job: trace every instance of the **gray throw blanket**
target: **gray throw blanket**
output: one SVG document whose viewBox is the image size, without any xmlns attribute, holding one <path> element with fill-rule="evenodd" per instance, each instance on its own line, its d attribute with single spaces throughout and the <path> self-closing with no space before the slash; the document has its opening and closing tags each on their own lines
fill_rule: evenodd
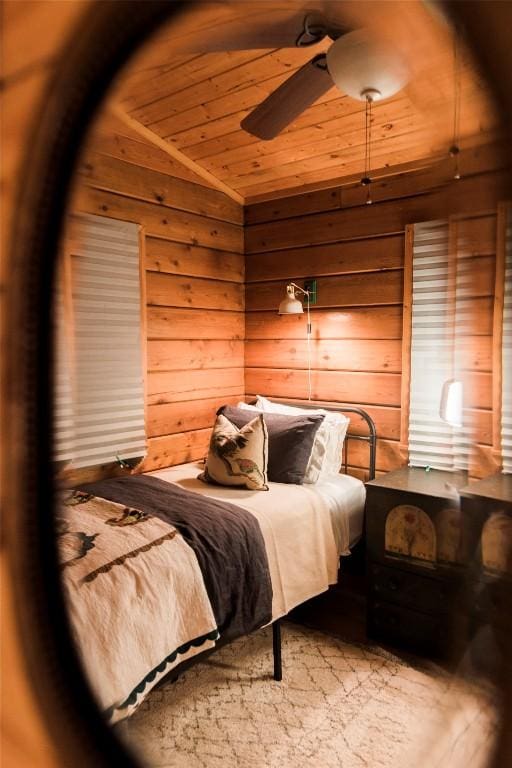
<svg viewBox="0 0 512 768">
<path fill-rule="evenodd" d="M 234 505 L 198 494 L 153 477 L 141 476 L 128 476 L 81 485 L 80 490 L 156 517 L 175 526 L 187 543 L 195 552 L 219 631 L 223 638 L 230 639 L 246 634 L 270 622 L 272 618 L 272 588 L 264 542 L 258 522 L 251 513 Z"/>
</svg>

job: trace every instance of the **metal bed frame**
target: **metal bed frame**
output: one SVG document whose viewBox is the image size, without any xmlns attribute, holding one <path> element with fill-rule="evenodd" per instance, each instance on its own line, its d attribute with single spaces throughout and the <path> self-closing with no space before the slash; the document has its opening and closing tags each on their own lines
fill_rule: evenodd
<svg viewBox="0 0 512 768">
<path fill-rule="evenodd" d="M 359 407 L 330 401 L 287 399 L 268 397 L 271 402 L 303 408 L 309 408 L 314 410 L 321 409 L 335 412 L 348 413 L 355 413 L 362 417 L 368 427 L 369 435 L 359 435 L 347 431 L 346 439 L 350 439 L 362 441 L 369 443 L 369 480 L 375 479 L 376 463 L 376 446 L 377 436 L 375 424 L 373 420 L 365 410 Z M 348 445 L 345 445 L 344 454 L 344 464 L 345 474 L 347 474 L 348 464 Z"/>
<path fill-rule="evenodd" d="M 368 442 L 369 446 L 369 480 L 373 480 L 375 476 L 376 464 L 376 447 L 377 435 L 374 421 L 364 409 L 355 406 L 327 401 L 297 400 L 270 397 L 271 402 L 304 408 L 319 409 L 344 413 L 354 413 L 362 417 L 368 427 L 369 435 L 359 435 L 347 431 L 346 440 L 350 439 Z M 281 618 L 272 623 L 273 643 L 273 664 L 274 668 L 273 675 L 274 680 L 282 681 L 281 625 Z M 346 475 L 348 468 L 348 443 L 345 441 L 344 452 L 344 470 Z"/>
<path fill-rule="evenodd" d="M 346 440 L 350 439 L 368 442 L 370 455 L 369 460 L 369 480 L 374 479 L 376 463 L 376 445 L 377 435 L 374 421 L 365 410 L 359 407 L 330 401 L 287 399 L 268 397 L 273 402 L 303 408 L 317 409 L 321 408 L 325 410 L 346 413 L 354 413 L 362 417 L 368 427 L 369 435 L 359 435 L 347 431 Z M 278 682 L 282 680 L 281 619 L 277 619 L 272 624 L 273 672 L 273 679 Z M 179 664 L 170 674 L 173 681 L 184 671 L 209 655 L 224 644 L 221 640 L 215 647 Z M 348 453 L 347 442 L 345 442 L 344 451 L 344 467 L 346 475 L 348 466 Z"/>
</svg>

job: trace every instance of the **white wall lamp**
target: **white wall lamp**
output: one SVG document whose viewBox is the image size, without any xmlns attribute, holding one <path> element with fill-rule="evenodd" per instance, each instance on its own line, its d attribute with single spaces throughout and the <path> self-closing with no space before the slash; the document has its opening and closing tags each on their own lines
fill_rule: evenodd
<svg viewBox="0 0 512 768">
<path fill-rule="evenodd" d="M 286 295 L 279 305 L 278 314 L 282 315 L 295 314 L 303 314 L 304 309 L 300 300 L 296 297 L 295 292 L 297 290 L 308 297 L 309 293 L 294 283 L 289 283 L 286 287 Z"/>
<path fill-rule="evenodd" d="M 296 292 L 298 292 L 306 297 L 307 317 L 307 345 L 308 367 L 308 400 L 312 400 L 311 363 L 311 334 L 312 330 L 310 313 L 311 291 L 303 288 L 292 282 L 286 285 L 286 297 L 280 302 L 278 310 L 278 315 L 290 315 L 303 314 L 304 310 L 302 302 L 296 296 Z"/>
</svg>

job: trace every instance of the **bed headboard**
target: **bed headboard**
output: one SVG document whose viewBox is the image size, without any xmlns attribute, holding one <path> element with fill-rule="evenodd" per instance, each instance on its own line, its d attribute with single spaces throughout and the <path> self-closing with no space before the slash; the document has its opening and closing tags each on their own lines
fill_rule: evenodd
<svg viewBox="0 0 512 768">
<path fill-rule="evenodd" d="M 304 408 L 318 409 L 319 408 L 344 413 L 355 413 L 362 417 L 368 427 L 368 435 L 358 435 L 347 431 L 346 440 L 355 440 L 367 442 L 369 445 L 369 480 L 375 479 L 376 459 L 376 446 L 377 436 L 375 424 L 373 420 L 365 410 L 357 406 L 347 405 L 331 401 L 318 401 L 302 400 L 267 397 L 273 402 Z M 348 465 L 348 444 L 346 442 L 344 452 L 344 462 L 345 474 L 347 473 Z"/>
</svg>

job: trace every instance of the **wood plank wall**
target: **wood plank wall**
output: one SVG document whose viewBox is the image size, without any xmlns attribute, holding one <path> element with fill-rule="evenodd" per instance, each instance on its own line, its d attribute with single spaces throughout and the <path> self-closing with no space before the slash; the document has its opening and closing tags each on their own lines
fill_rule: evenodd
<svg viewBox="0 0 512 768">
<path fill-rule="evenodd" d="M 107 114 L 96 127 L 81 164 L 74 209 L 138 222 L 144 229 L 147 308 L 147 426 L 149 453 L 140 470 L 149 470 L 203 457 L 206 450 L 214 414 L 219 405 L 258 393 L 302 399 L 307 396 L 307 352 L 304 317 L 280 318 L 274 313 L 288 279 L 318 278 L 318 302 L 313 311 L 313 395 L 315 399 L 335 400 L 363 405 L 375 420 L 379 436 L 377 471 L 388 471 L 406 461 L 407 441 L 401 416 L 404 232 L 407 224 L 453 213 L 460 237 L 470 251 L 464 264 L 471 268 L 473 291 L 468 285 L 467 298 L 476 312 L 478 327 L 468 342 L 465 375 L 471 396 L 471 415 L 478 441 L 477 460 L 491 468 L 490 435 L 492 373 L 489 368 L 492 319 L 495 213 L 502 181 L 498 157 L 491 147 L 468 152 L 462 159 L 465 177 L 455 185 L 443 183 L 451 176 L 449 163 L 414 173 L 392 175 L 373 184 L 373 205 L 365 205 L 365 191 L 355 184 L 247 206 L 245 210 L 157 148 L 144 141 Z M 368 455 L 366 444 L 353 442 L 349 449 L 350 472 L 360 477 L 367 477 Z M 364 434 L 364 424 L 353 419 L 352 429 Z"/>
<path fill-rule="evenodd" d="M 450 215 L 464 215 L 464 228 L 474 247 L 466 260 L 473 276 L 466 293 L 466 301 L 475 305 L 479 325 L 478 340 L 469 350 L 465 376 L 471 384 L 473 416 L 482 446 L 490 440 L 491 372 L 489 331 L 492 327 L 492 309 L 495 242 L 493 236 L 496 208 L 503 191 L 504 177 L 491 150 L 466 153 L 462 163 L 463 177 L 459 182 L 450 181 L 451 166 L 447 162 L 429 171 L 392 176 L 372 185 L 373 205 L 366 205 L 366 191 L 357 185 L 335 190 L 325 190 L 246 206 L 245 218 L 246 282 L 246 393 L 301 398 L 307 397 L 307 356 L 305 316 L 280 317 L 275 313 L 289 279 L 301 284 L 305 277 L 317 277 L 318 301 L 312 312 L 313 340 L 312 346 L 313 398 L 362 405 L 374 419 L 378 430 L 377 470 L 384 473 L 406 462 L 407 435 L 401 434 L 402 314 L 405 225 Z M 364 443 L 353 442 L 349 450 L 350 473 L 367 478 L 368 450 Z M 363 424 L 355 422 L 352 428 L 364 432 Z"/>
<path fill-rule="evenodd" d="M 498 470 L 500 465 L 493 444 L 493 326 L 496 284 L 497 228 L 497 209 L 486 214 L 458 218 L 450 222 L 453 239 L 458 257 L 457 278 L 461 289 L 457 298 L 457 345 L 456 352 L 465 394 L 465 419 L 471 427 L 471 450 L 469 472 L 472 477 L 484 477 Z M 494 343 L 501 343 L 497 338 Z"/>
<path fill-rule="evenodd" d="M 74 210 L 132 221 L 140 224 L 143 230 L 145 256 L 147 351 L 147 397 L 146 418 L 148 441 L 148 456 L 138 470 L 145 471 L 202 458 L 206 451 L 215 412 L 221 404 L 237 402 L 244 395 L 244 292 L 243 207 L 219 191 L 208 187 L 205 182 L 159 149 L 143 141 L 111 117 L 106 116 L 96 126 L 81 163 L 73 205 Z"/>
</svg>

